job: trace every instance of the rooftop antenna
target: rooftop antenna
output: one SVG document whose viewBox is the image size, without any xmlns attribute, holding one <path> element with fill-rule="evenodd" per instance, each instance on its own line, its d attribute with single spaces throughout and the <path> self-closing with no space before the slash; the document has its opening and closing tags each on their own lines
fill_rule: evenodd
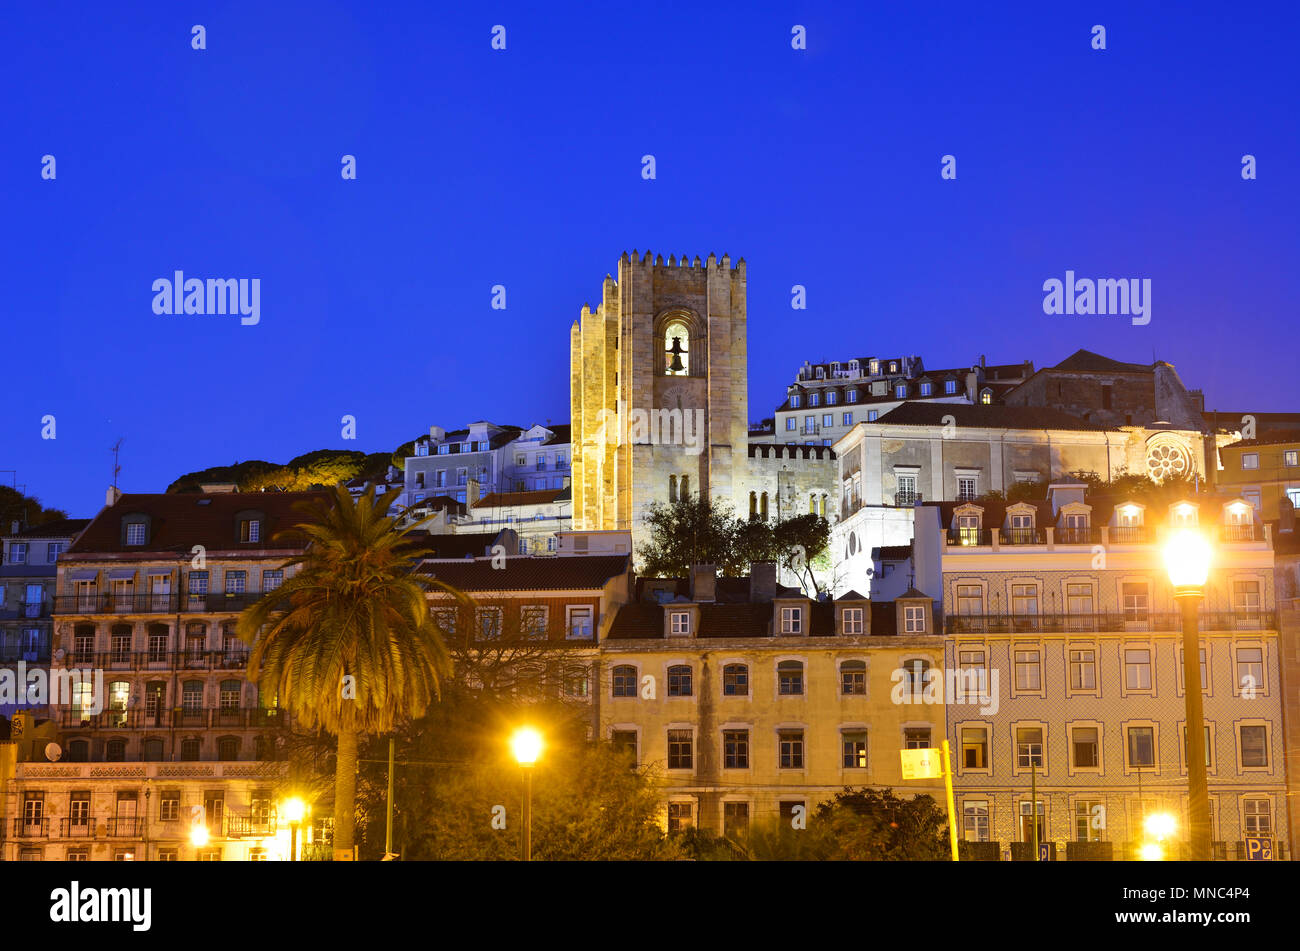
<svg viewBox="0 0 1300 951">
<path fill-rule="evenodd" d="M 113 475 L 112 488 L 116 491 L 118 487 L 118 476 L 121 470 L 119 460 L 120 448 L 125 438 L 119 438 L 115 444 L 110 450 L 114 456 Z"/>
</svg>

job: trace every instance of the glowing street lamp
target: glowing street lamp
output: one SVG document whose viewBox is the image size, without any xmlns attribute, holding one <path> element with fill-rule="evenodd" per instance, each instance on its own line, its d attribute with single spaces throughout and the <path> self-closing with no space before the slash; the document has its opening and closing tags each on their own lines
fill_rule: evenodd
<svg viewBox="0 0 1300 951">
<path fill-rule="evenodd" d="M 1166 813 L 1154 813 L 1147 816 L 1144 823 L 1144 828 L 1147 834 L 1158 843 L 1172 836 L 1176 829 L 1177 823 L 1173 815 Z"/>
<path fill-rule="evenodd" d="M 1177 531 L 1168 539 L 1164 553 L 1167 570 L 1181 614 L 1189 799 L 1189 835 L 1190 859 L 1200 861 L 1209 860 L 1210 834 L 1202 689 L 1201 684 L 1198 612 L 1213 555 L 1212 547 L 1206 537 L 1193 529 L 1185 528 Z"/>
<path fill-rule="evenodd" d="M 522 769 L 525 779 L 525 791 L 523 813 L 523 861 L 531 861 L 531 827 L 532 769 L 540 756 L 543 748 L 542 735 L 532 727 L 522 727 L 513 734 L 510 742 L 514 757 Z"/>
<path fill-rule="evenodd" d="M 1141 860 L 1146 861 L 1160 861 L 1164 859 L 1164 848 L 1158 843 L 1149 842 L 1141 845 L 1139 852 Z"/>
<path fill-rule="evenodd" d="M 209 831 L 205 825 L 196 825 L 191 828 L 190 837 L 191 843 L 197 848 L 201 848 L 207 845 L 209 840 Z"/>
<path fill-rule="evenodd" d="M 290 861 L 298 861 L 298 851 L 297 847 L 299 828 L 306 810 L 305 804 L 301 798 L 293 797 L 283 803 L 282 811 L 290 826 Z"/>
</svg>

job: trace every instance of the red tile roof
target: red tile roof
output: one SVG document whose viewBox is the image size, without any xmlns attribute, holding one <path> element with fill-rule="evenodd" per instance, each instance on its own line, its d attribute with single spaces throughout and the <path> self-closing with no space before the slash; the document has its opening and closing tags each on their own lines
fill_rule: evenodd
<svg viewBox="0 0 1300 951">
<path fill-rule="evenodd" d="M 150 557 L 160 552 L 188 554 L 195 545 L 203 545 L 208 551 L 257 550 L 281 550 L 301 547 L 301 540 L 293 537 L 277 539 L 276 534 L 289 531 L 309 517 L 296 506 L 309 504 L 314 500 L 329 502 L 335 495 L 324 491 L 296 492 L 126 494 L 96 515 L 64 556 L 73 558 L 101 553 L 126 553 Z M 122 518 L 134 514 L 149 515 L 149 535 L 145 544 L 128 546 L 123 543 Z M 255 510 L 263 515 L 259 542 L 241 544 L 236 514 Z"/>
<path fill-rule="evenodd" d="M 628 572 L 630 565 L 630 555 L 610 556 L 567 556 L 531 557 L 527 556 L 505 557 L 503 567 L 493 567 L 493 558 L 458 561 L 425 561 L 419 568 L 420 573 L 437 579 L 461 591 L 550 590 L 589 590 L 602 588 L 612 577 Z"/>
</svg>

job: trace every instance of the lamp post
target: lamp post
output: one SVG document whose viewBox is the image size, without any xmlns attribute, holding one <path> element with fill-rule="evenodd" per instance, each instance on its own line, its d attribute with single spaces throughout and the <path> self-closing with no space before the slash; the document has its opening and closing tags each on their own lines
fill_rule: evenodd
<svg viewBox="0 0 1300 951">
<path fill-rule="evenodd" d="M 290 861 L 298 861 L 298 840 L 299 830 L 305 811 L 305 805 L 302 799 L 293 796 L 283 804 L 283 811 L 290 824 Z"/>
<path fill-rule="evenodd" d="M 1188 840 L 1191 860 L 1204 861 L 1210 857 L 1209 807 L 1202 692 L 1199 655 L 1198 611 L 1212 556 L 1211 545 L 1203 535 L 1191 529 L 1183 529 L 1174 533 L 1167 542 L 1164 553 L 1167 570 L 1181 615 L 1186 726 L 1186 752 L 1188 764 L 1189 812 Z"/>
<path fill-rule="evenodd" d="M 541 734 L 531 727 L 522 727 L 515 732 L 510 740 L 513 753 L 524 774 L 525 784 L 522 825 L 523 833 L 523 861 L 531 861 L 531 827 L 532 769 L 540 755 L 543 744 Z"/>
</svg>

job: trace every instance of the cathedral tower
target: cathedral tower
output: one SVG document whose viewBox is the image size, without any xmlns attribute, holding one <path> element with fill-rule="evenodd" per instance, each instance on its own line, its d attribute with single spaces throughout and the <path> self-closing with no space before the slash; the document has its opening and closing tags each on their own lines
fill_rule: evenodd
<svg viewBox="0 0 1300 951">
<path fill-rule="evenodd" d="M 575 529 L 631 529 L 635 548 L 646 539 L 643 517 L 651 501 L 665 502 L 685 491 L 732 503 L 740 513 L 748 444 L 746 331 L 746 265 L 742 258 L 733 269 L 728 256 L 677 260 L 633 252 L 620 257 L 616 279 L 605 276 L 601 303 L 594 311 L 584 305 L 571 330 L 571 397 L 573 457 L 573 512 Z"/>
</svg>

